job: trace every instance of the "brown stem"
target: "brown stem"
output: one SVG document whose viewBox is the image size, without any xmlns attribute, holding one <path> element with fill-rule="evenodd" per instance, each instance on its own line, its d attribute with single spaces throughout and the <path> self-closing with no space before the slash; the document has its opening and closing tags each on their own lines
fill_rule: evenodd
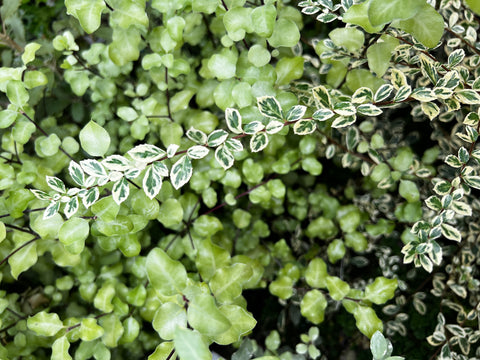
<svg viewBox="0 0 480 360">
<path fill-rule="evenodd" d="M 15 254 L 22 249 L 40 238 L 41 237 L 36 237 L 32 239 L 23 244 L 8 255 L 2 260 L 0 262 L 0 266 L 2 265 L 11 257 Z"/>
</svg>

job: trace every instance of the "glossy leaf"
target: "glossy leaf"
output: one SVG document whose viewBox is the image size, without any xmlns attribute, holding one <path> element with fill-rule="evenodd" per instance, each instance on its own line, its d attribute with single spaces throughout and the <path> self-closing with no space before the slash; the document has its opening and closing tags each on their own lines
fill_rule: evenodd
<svg viewBox="0 0 480 360">
<path fill-rule="evenodd" d="M 180 327 L 177 327 L 174 333 L 174 337 L 175 351 L 177 352 L 181 359 L 189 359 L 208 360 L 212 360 L 212 355 L 209 350 L 207 345 L 202 338 L 201 334 L 199 332 L 184 328 Z"/>
<path fill-rule="evenodd" d="M 42 311 L 27 319 L 27 327 L 39 335 L 44 336 L 53 336 L 59 332 L 63 328 L 63 324 L 59 317 L 56 313 L 49 313 Z"/>
<path fill-rule="evenodd" d="M 365 297 L 369 300 L 378 305 L 385 303 L 393 297 L 396 289 L 398 285 L 397 283 L 397 279 L 388 279 L 384 277 L 377 277 L 373 283 L 366 286 L 365 291 Z"/>
<path fill-rule="evenodd" d="M 147 256 L 146 266 L 148 278 L 153 287 L 161 294 L 168 296 L 174 295 L 182 291 L 186 287 L 187 276 L 185 268 L 180 262 L 173 260 L 160 248 L 154 248 Z"/>
<path fill-rule="evenodd" d="M 216 306 L 214 298 L 209 294 L 202 294 L 194 297 L 189 303 L 187 314 L 188 324 L 203 335 L 211 337 L 225 332 L 231 327 L 231 323 L 220 311 Z"/>
<path fill-rule="evenodd" d="M 171 181 L 174 188 L 178 189 L 187 183 L 190 179 L 193 173 L 193 169 L 191 161 L 188 156 L 184 155 L 172 166 L 170 174 Z"/>
</svg>

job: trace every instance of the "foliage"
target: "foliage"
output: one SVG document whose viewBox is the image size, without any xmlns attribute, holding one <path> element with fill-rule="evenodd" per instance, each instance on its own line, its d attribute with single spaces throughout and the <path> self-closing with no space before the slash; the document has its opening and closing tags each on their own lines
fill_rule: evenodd
<svg viewBox="0 0 480 360">
<path fill-rule="evenodd" d="M 478 272 L 480 150 L 476 146 L 480 129 L 480 44 L 477 40 L 480 9 L 475 1 L 445 0 L 288 1 L 202 0 L 80 0 L 22 2 L 11 0 L 1 6 L 0 131 L 2 138 L 0 160 L 0 292 L 0 359 L 106 359 L 124 357 L 135 359 L 212 359 L 212 349 L 235 360 L 264 359 L 368 358 L 397 360 L 392 347 L 407 358 L 468 359 L 478 357 L 480 298 Z"/>
</svg>

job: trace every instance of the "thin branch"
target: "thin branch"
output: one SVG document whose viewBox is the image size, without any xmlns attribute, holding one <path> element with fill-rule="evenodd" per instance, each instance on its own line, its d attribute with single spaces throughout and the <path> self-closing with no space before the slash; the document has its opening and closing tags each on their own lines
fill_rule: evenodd
<svg viewBox="0 0 480 360">
<path fill-rule="evenodd" d="M 20 110 L 20 113 L 24 116 L 31 122 L 32 122 L 39 131 L 43 134 L 48 137 L 50 135 L 43 130 L 31 117 L 22 110 Z M 68 153 L 67 153 L 65 149 L 60 145 L 59 148 L 68 158 L 73 161 L 74 160 L 72 156 Z"/>
<path fill-rule="evenodd" d="M 103 79 L 104 78 L 97 70 L 92 68 L 88 66 L 78 54 L 79 53 L 73 52 L 73 55 L 80 65 L 86 70 L 97 76 L 98 76 Z"/>
<path fill-rule="evenodd" d="M 167 109 L 168 113 L 168 117 L 172 122 L 174 121 L 172 115 L 170 105 L 170 94 L 168 86 L 168 78 L 169 80 L 168 73 L 168 68 L 165 68 L 165 75 L 166 91 Z"/>
<path fill-rule="evenodd" d="M 27 233 L 39 238 L 41 236 L 34 231 L 30 229 L 27 229 L 23 228 L 10 224 L 5 224 L 4 223 L 5 227 L 12 228 L 12 229 Z"/>
<path fill-rule="evenodd" d="M 81 326 L 81 322 L 66 328 L 66 332 L 70 332 L 72 330 Z M 102 314 L 96 316 L 93 318 L 97 320 L 100 319 L 100 318 L 110 314 L 111 313 L 102 313 Z"/>
<path fill-rule="evenodd" d="M 15 254 L 22 249 L 40 238 L 41 237 L 36 237 L 32 239 L 23 244 L 8 255 L 2 260 L 0 262 L 0 266 L 2 265 L 11 257 Z"/>
</svg>

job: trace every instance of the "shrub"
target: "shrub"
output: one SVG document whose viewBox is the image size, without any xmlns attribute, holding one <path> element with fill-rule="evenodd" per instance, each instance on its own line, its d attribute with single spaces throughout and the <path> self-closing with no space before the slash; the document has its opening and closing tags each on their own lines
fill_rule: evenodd
<svg viewBox="0 0 480 360">
<path fill-rule="evenodd" d="M 479 357 L 478 209 L 480 150 L 476 148 L 480 123 L 480 44 L 477 40 L 480 9 L 475 0 L 394 0 L 338 1 L 152 0 L 37 1 L 33 3 L 10 0 L 0 8 L 2 22 L 0 84 L 1 97 L 0 212 L 1 293 L 0 306 L 1 359 L 175 359 L 212 359 L 212 350 L 236 360 L 263 359 L 367 358 L 396 360 L 393 349 L 409 358 L 465 359 Z"/>
</svg>

